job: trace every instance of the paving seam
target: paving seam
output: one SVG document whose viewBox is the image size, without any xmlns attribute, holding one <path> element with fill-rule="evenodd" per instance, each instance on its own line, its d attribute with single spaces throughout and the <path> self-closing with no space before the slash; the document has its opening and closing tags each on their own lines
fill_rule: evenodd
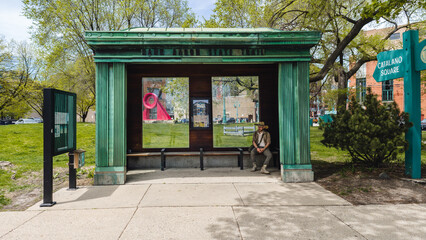
<svg viewBox="0 0 426 240">
<path fill-rule="evenodd" d="M 134 207 L 111 207 L 93 208 L 72 208 L 74 209 L 68 208 L 60 209 L 44 210 L 46 212 L 50 212 L 67 211 L 73 211 L 90 210 L 101 210 L 118 209 L 132 209 L 136 207 L 137 206 L 132 206 Z M 25 210 L 28 212 L 32 212 L 39 211 L 41 210 Z"/>
<path fill-rule="evenodd" d="M 0 239 L 2 239 L 6 236 L 12 232 L 25 224 L 41 214 L 42 213 L 46 211 L 40 211 L 40 212 L 29 219 L 18 226 L 14 228 L 8 232 L 1 236 L 0 235 Z"/>
<path fill-rule="evenodd" d="M 134 217 L 136 212 L 137 212 L 139 208 L 139 204 L 141 203 L 151 186 L 151 183 L 140 200 L 137 205 L 131 217 L 128 221 L 126 225 L 123 229 L 118 238 L 119 239 L 120 239 L 127 228 L 131 221 Z"/>
<path fill-rule="evenodd" d="M 244 202 L 244 201 L 237 189 L 234 183 L 231 185 L 233 185 L 237 193 L 240 198 L 242 203 L 244 204 L 242 205 L 246 205 Z"/>
<path fill-rule="evenodd" d="M 165 185 L 163 184 L 172 185 L 182 185 L 186 184 L 201 185 L 205 185 L 209 184 L 213 185 L 226 184 L 254 184 L 258 185 L 263 184 L 272 184 L 279 185 L 279 183 L 275 182 L 224 182 L 206 183 L 193 182 L 191 183 L 173 183 L 157 182 L 155 183 L 146 183 L 136 184 L 130 183 L 125 185 L 127 186 L 131 186 L 144 185 Z"/>
<path fill-rule="evenodd" d="M 195 207 L 193 208 L 200 207 L 290 207 L 294 208 L 301 207 L 351 207 L 353 206 L 345 205 L 236 205 L 232 204 L 234 205 L 171 205 L 167 206 L 161 205 L 156 205 L 142 206 L 138 208 L 150 208 L 154 207 L 159 208 L 171 208 L 190 207 Z"/>
<path fill-rule="evenodd" d="M 232 211 L 234 216 L 234 218 L 236 222 L 238 230 L 240 235 L 240 239 L 243 240 L 243 236 L 241 230 L 240 231 L 240 226 L 236 215 L 234 209 L 234 208 L 235 207 L 231 206 Z"/>
<path fill-rule="evenodd" d="M 351 229 L 355 232 L 357 233 L 365 239 L 369 240 L 367 239 L 369 238 L 367 238 L 362 234 L 356 230 L 351 226 L 345 222 L 340 218 L 334 214 L 328 209 L 324 206 L 323 208 L 333 216 L 336 218 L 345 225 Z"/>
</svg>

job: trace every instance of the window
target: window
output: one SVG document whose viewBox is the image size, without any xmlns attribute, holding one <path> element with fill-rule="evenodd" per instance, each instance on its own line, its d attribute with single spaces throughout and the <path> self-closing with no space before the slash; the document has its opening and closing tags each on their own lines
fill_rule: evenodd
<svg viewBox="0 0 426 240">
<path fill-rule="evenodd" d="M 143 148 L 189 148 L 189 78 L 168 78 L 164 77 L 162 78 L 142 78 L 142 106 L 143 110 L 142 119 L 142 133 L 143 139 L 142 144 Z"/>
<path fill-rule="evenodd" d="M 393 33 L 390 37 L 389 39 L 392 40 L 396 40 L 400 39 L 400 33 Z"/>
<path fill-rule="evenodd" d="M 366 78 L 357 78 L 356 81 L 356 98 L 358 102 L 363 102 L 365 101 L 366 91 Z"/>
<path fill-rule="evenodd" d="M 382 81 L 382 101 L 393 101 L 393 80 Z"/>
<path fill-rule="evenodd" d="M 224 147 L 247 147 L 251 145 L 252 135 L 256 128 L 255 129 L 254 123 L 259 121 L 258 96 L 258 76 L 247 76 L 239 77 L 212 77 L 212 104 L 213 116 L 218 116 L 213 119 L 213 145 L 215 148 Z"/>
</svg>

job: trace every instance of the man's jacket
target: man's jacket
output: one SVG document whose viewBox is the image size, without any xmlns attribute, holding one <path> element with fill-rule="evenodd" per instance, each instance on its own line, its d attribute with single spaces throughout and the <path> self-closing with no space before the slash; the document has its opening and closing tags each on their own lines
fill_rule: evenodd
<svg viewBox="0 0 426 240">
<path fill-rule="evenodd" d="M 265 147 L 266 146 L 271 143 L 271 138 L 269 132 L 265 131 L 264 129 L 263 131 L 263 139 L 265 143 Z M 259 136 L 259 132 L 257 131 L 255 131 L 253 135 L 253 141 L 259 146 L 261 140 Z"/>
</svg>

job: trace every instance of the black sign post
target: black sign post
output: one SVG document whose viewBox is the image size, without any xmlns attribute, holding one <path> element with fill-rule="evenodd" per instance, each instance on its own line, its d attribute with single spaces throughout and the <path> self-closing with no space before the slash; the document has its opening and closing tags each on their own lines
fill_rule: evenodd
<svg viewBox="0 0 426 240">
<path fill-rule="evenodd" d="M 44 97 L 43 118 L 44 126 L 43 132 L 44 146 L 44 159 L 43 163 L 44 167 L 43 184 L 43 203 L 39 206 L 44 207 L 50 207 L 57 203 L 53 201 L 53 156 L 76 150 L 76 94 L 53 89 L 43 89 Z"/>
</svg>

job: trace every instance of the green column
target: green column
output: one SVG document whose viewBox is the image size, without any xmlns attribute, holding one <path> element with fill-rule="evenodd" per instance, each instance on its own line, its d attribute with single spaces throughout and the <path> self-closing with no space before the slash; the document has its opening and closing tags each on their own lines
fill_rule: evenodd
<svg viewBox="0 0 426 240">
<path fill-rule="evenodd" d="M 294 62 L 292 63 L 279 63 L 278 89 L 279 125 L 280 147 L 281 175 L 284 182 L 306 182 L 313 181 L 313 175 L 312 166 L 310 160 L 310 139 L 309 116 L 309 62 Z"/>
<path fill-rule="evenodd" d="M 96 185 L 111 184 L 124 184 L 126 177 L 126 160 L 127 138 L 126 134 L 127 84 L 127 75 L 125 63 L 96 63 L 96 93 L 97 97 L 96 108 L 96 165 L 94 181 Z"/>
<path fill-rule="evenodd" d="M 420 71 L 415 71 L 415 47 L 418 42 L 418 31 L 411 30 L 403 33 L 403 48 L 405 53 L 406 65 L 407 66 L 404 75 L 404 111 L 410 114 L 410 120 L 414 125 L 408 131 L 405 138 L 409 143 L 409 147 L 405 154 L 405 174 L 414 179 L 418 179 L 421 178 L 421 123 L 420 125 L 421 117 L 421 99 Z"/>
</svg>

